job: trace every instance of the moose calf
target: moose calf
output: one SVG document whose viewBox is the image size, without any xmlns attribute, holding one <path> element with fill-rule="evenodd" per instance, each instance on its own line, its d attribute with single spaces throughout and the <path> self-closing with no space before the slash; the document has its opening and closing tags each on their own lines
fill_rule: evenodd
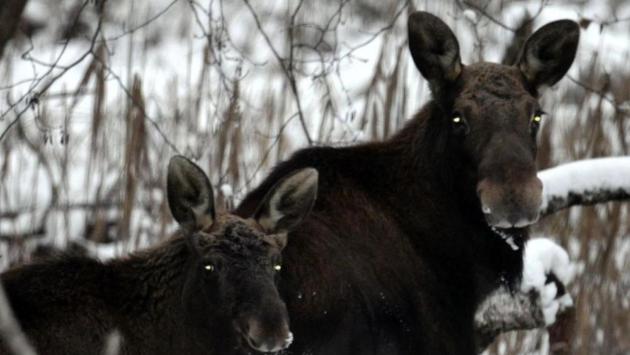
<svg viewBox="0 0 630 355">
<path fill-rule="evenodd" d="M 104 263 L 87 257 L 67 255 L 9 270 L 0 276 L 14 312 L 23 330 L 38 352 L 44 354 L 95 354 L 101 352 L 108 334 L 115 330 L 121 335 L 120 354 L 246 354 L 251 351 L 272 352 L 285 349 L 292 341 L 287 310 L 276 288 L 275 281 L 282 268 L 281 253 L 287 242 L 287 235 L 309 212 L 316 198 L 318 175 L 316 170 L 308 168 L 292 172 L 275 186 L 250 218 L 215 213 L 213 191 L 208 178 L 200 168 L 186 158 L 175 156 L 169 162 L 167 182 L 168 201 L 172 214 L 182 228 L 174 237 L 150 249 Z M 0 340 L 0 354 L 7 354 L 9 350 Z"/>
</svg>

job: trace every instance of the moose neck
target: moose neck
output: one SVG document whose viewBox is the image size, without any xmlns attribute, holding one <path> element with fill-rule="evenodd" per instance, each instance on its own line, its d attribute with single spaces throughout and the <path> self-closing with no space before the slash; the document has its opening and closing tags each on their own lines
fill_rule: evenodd
<svg viewBox="0 0 630 355">
<path fill-rule="evenodd" d="M 456 143 L 450 134 L 447 116 L 436 101 L 431 101 L 397 134 L 382 144 L 399 151 L 397 159 L 391 159 L 390 164 L 394 164 L 398 186 L 405 186 L 394 198 L 407 210 L 406 221 L 418 221 L 416 226 L 434 231 L 435 237 L 427 236 L 422 242 L 422 248 L 432 248 L 429 257 L 452 258 L 453 262 L 472 262 L 478 269 L 477 291 L 483 295 L 495 287 L 500 282 L 512 286 L 519 280 L 506 278 L 505 275 L 520 275 L 522 268 L 522 255 L 523 243 L 527 236 L 527 231 L 523 229 L 512 231 L 514 248 L 488 226 L 481 211 L 479 200 L 477 196 L 475 175 L 466 160 L 454 148 Z M 468 250 L 460 250 L 463 245 L 468 245 Z M 413 203 L 420 199 L 426 203 Z M 415 215 L 424 215 L 425 219 L 419 218 Z"/>
<path fill-rule="evenodd" d="M 416 197 L 421 195 L 427 198 L 439 199 L 442 204 L 454 218 L 457 213 L 468 219 L 472 223 L 483 220 L 473 181 L 465 169 L 466 163 L 453 149 L 446 115 L 435 101 L 429 101 L 405 127 L 384 144 L 400 152 L 394 155 L 390 164 L 396 165 L 398 183 L 405 187 L 414 189 L 414 191 L 403 190 L 398 198 L 412 195 Z M 417 206 L 424 209 L 426 206 Z"/>
<path fill-rule="evenodd" d="M 117 301 L 110 305 L 112 312 L 119 312 L 120 318 L 132 323 L 120 325 L 124 329 L 143 329 L 147 338 L 161 338 L 165 349 L 184 349 L 188 352 L 197 353 L 201 348 L 212 354 L 234 353 L 236 339 L 231 323 L 221 319 L 204 319 L 208 324 L 199 325 L 190 319 L 190 315 L 185 309 L 183 292 L 190 268 L 191 259 L 190 250 L 184 238 L 177 233 L 175 236 L 153 248 L 136 253 L 127 258 L 114 260 L 110 264 L 116 275 L 115 296 L 110 298 Z M 140 337 L 144 335 L 133 334 Z M 192 316 L 203 316 L 199 314 Z"/>
<path fill-rule="evenodd" d="M 178 298 L 185 275 L 185 269 L 189 254 L 184 241 L 180 236 L 175 236 L 167 241 L 147 250 L 140 251 L 128 257 L 111 261 L 110 265 L 117 275 L 117 281 L 116 290 L 118 294 L 112 299 L 119 300 L 120 304 L 117 304 L 118 310 L 127 314 L 137 312 L 142 312 L 147 308 L 137 303 L 149 304 L 153 308 L 168 304 Z"/>
</svg>

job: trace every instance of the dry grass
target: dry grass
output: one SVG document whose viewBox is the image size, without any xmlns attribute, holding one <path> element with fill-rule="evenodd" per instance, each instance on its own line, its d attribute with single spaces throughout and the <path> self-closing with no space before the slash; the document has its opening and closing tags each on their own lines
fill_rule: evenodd
<svg viewBox="0 0 630 355">
<path fill-rule="evenodd" d="M 215 184 L 220 206 L 230 208 L 278 161 L 284 159 L 302 144 L 295 100 L 288 82 L 278 81 L 278 68 L 273 66 L 255 67 L 271 83 L 264 93 L 242 86 L 236 69 L 225 65 L 226 52 L 219 39 L 213 37 L 199 54 L 189 51 L 184 62 L 202 61 L 196 73 L 170 79 L 173 93 L 166 102 L 156 102 L 144 93 L 142 73 L 127 75 L 128 94 L 121 93 L 108 66 L 110 53 L 103 46 L 97 47 L 95 58 L 82 74 L 78 83 L 64 92 L 41 97 L 34 120 L 24 120 L 0 145 L 0 218 L 4 226 L 0 232 L 1 267 L 29 260 L 31 252 L 41 244 L 65 247 L 73 243 L 89 250 L 96 243 L 122 242 L 120 252 L 160 240 L 172 230 L 163 187 L 165 164 L 173 152 L 155 130 L 156 125 L 181 153 L 201 160 Z M 570 289 L 576 303 L 574 319 L 563 323 L 563 331 L 570 334 L 570 345 L 555 352 L 573 354 L 630 354 L 630 229 L 628 203 L 611 203 L 602 206 L 574 209 L 559 213 L 541 222 L 535 232 L 553 238 L 561 243 L 580 266 L 580 273 Z M 540 138 L 539 166 L 543 168 L 573 160 L 602 156 L 628 154 L 628 111 L 623 111 L 621 104 L 630 100 L 630 73 L 619 72 L 612 75 L 602 72 L 598 56 L 594 54 L 592 60 L 581 69 L 576 84 L 565 78 L 560 89 L 548 95 L 546 109 L 552 118 L 543 127 Z M 351 98 L 360 109 L 348 115 L 342 114 L 339 102 L 347 94 L 330 89 L 335 73 L 313 77 L 306 74 L 307 65 L 296 61 L 294 68 L 297 81 L 312 82 L 316 89 L 302 95 L 321 95 L 316 118 L 305 112 L 316 124 L 310 128 L 315 141 L 321 144 L 346 144 L 357 139 L 351 132 L 362 132 L 364 139 L 383 139 L 397 130 L 428 95 L 427 88 L 409 73 L 414 70 L 401 35 L 385 31 L 379 54 L 365 89 Z M 544 347 L 547 331 L 506 334 L 491 347 L 488 354 L 527 354 Z M 10 225 L 40 206 L 42 202 L 26 206 L 13 204 L 22 192 L 9 188 L 17 183 L 8 176 L 50 192 L 44 216 L 32 214 L 32 230 L 24 231 Z M 144 41 L 130 43 L 129 61 L 147 56 L 155 37 L 134 35 Z M 88 124 L 86 137 L 63 135 L 59 128 L 65 124 Z M 76 212 L 85 220 L 84 238 L 71 239 Z M 83 181 L 69 180 L 77 164 L 88 166 Z M 82 184 L 85 196 L 67 196 L 74 184 Z M 444 15 L 460 10 L 452 3 L 441 8 Z M 89 101 L 90 113 L 79 113 L 76 107 Z M 57 122 L 57 125 L 39 127 L 37 122 Z M 348 11 L 366 11 L 374 6 L 362 6 Z M 551 343 L 563 337 L 554 329 Z M 492 31 L 493 27 L 487 25 L 480 29 L 482 34 Z M 320 44 L 320 48 L 332 51 L 336 46 Z M 398 7 L 388 7 L 387 12 L 393 17 Z M 187 92 L 181 92 L 182 82 L 188 83 Z M 28 163 L 10 157 L 28 157 Z M 234 194 L 228 194 L 224 186 L 230 186 Z M 307 54 L 295 52 L 296 60 Z M 39 173 L 31 177 L 28 172 L 34 170 Z M 11 60 L 3 64 L 10 68 Z"/>
</svg>

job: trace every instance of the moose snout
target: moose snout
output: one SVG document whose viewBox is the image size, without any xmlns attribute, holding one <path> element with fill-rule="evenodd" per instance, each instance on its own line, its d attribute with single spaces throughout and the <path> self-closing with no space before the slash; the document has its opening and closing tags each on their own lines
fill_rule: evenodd
<svg viewBox="0 0 630 355">
<path fill-rule="evenodd" d="M 542 181 L 535 176 L 516 183 L 498 183 L 487 178 L 482 180 L 478 183 L 477 190 L 481 204 L 481 208 L 487 222 L 491 226 L 501 228 L 521 228 L 533 224 L 538 220 L 540 208 L 542 201 Z"/>
<path fill-rule="evenodd" d="M 259 312 L 241 318 L 241 332 L 247 343 L 254 350 L 265 353 L 270 352 L 275 352 L 283 350 L 290 346 L 293 340 L 293 335 L 290 330 L 289 326 L 288 315 L 284 304 L 276 304 L 270 307 L 270 305 L 262 306 Z"/>
<path fill-rule="evenodd" d="M 260 352 L 276 352 L 285 349 L 290 346 L 293 340 L 293 335 L 289 329 L 288 325 L 285 324 L 280 331 L 274 332 L 272 333 L 266 330 L 264 326 L 256 319 L 249 320 L 248 330 L 246 334 L 246 339 L 250 347 Z"/>
</svg>

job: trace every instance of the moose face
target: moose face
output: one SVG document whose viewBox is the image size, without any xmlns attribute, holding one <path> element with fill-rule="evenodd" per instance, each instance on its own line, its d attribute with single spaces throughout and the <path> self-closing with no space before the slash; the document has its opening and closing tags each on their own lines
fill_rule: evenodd
<svg viewBox="0 0 630 355">
<path fill-rule="evenodd" d="M 318 176 L 317 171 L 309 168 L 300 170 L 285 178 L 272 188 L 253 216 L 246 219 L 230 214 L 215 214 L 212 188 L 208 179 L 200 168 L 185 158 L 177 156 L 170 160 L 168 172 L 168 201 L 172 214 L 183 228 L 190 254 L 190 259 L 182 296 L 183 307 L 187 317 L 201 328 L 230 327 L 235 335 L 254 350 L 262 352 L 275 352 L 287 348 L 294 339 L 290 330 L 287 309 L 276 288 L 276 281 L 282 269 L 281 253 L 287 242 L 288 232 L 295 228 L 309 212 L 315 201 Z"/>
<path fill-rule="evenodd" d="M 511 66 L 489 63 L 480 63 L 464 66 L 460 60 L 458 43 L 453 33 L 443 21 L 428 13 L 416 12 L 410 16 L 408 24 L 410 48 L 413 59 L 421 73 L 429 82 L 432 91 L 446 122 L 442 127 L 448 127 L 449 143 L 463 166 L 470 186 L 475 186 L 482 213 L 490 226 L 501 228 L 521 228 L 533 223 L 538 219 L 542 196 L 542 182 L 536 177 L 536 136 L 544 114 L 537 98 L 540 88 L 554 84 L 564 76 L 574 60 L 579 37 L 579 27 L 575 22 L 566 20 L 556 21 L 541 28 L 527 40 L 516 65 Z"/>
</svg>

